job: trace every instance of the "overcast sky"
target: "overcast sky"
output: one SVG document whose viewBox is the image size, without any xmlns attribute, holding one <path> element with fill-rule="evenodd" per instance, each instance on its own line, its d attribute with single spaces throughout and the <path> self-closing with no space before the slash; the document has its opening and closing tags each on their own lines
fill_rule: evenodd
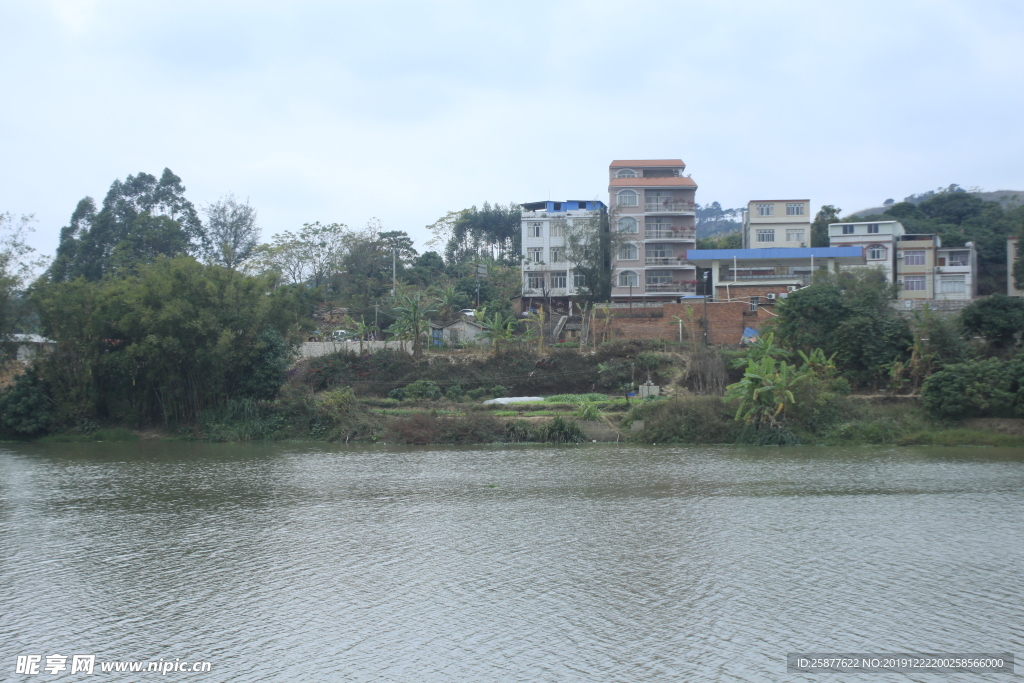
<svg viewBox="0 0 1024 683">
<path fill-rule="evenodd" d="M 50 254 L 77 201 L 87 195 L 101 200 L 113 179 L 170 168 L 181 177 L 197 207 L 232 192 L 257 207 L 265 236 L 315 220 L 361 226 L 374 216 L 388 229 L 407 230 L 422 246 L 428 225 L 448 211 L 480 203 L 607 197 L 607 165 L 614 158 L 682 158 L 698 184 L 697 201 L 739 206 L 751 199 L 803 198 L 851 211 L 951 183 L 994 189 L 1024 189 L 1024 1 L 701 1 L 386 2 L 67 0 L 0 0 L 0 211 L 37 215 L 35 244 Z"/>
</svg>

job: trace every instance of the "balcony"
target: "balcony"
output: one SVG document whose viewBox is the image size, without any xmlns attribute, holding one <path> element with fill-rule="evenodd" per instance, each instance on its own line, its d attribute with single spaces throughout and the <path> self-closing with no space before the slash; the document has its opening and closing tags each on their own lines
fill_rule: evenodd
<svg viewBox="0 0 1024 683">
<path fill-rule="evenodd" d="M 647 228 L 645 231 L 645 239 L 652 240 L 676 240 L 695 241 L 696 237 L 696 230 L 693 228 Z"/>
<path fill-rule="evenodd" d="M 683 267 L 693 268 L 693 266 L 686 263 L 683 256 L 673 256 L 669 257 L 645 257 L 645 265 L 650 266 L 660 266 Z"/>
<path fill-rule="evenodd" d="M 656 202 L 646 202 L 643 210 L 647 213 L 690 213 L 695 212 L 695 204 L 691 201 L 662 199 Z"/>
<path fill-rule="evenodd" d="M 696 281 L 688 282 L 647 283 L 645 283 L 645 292 L 650 293 L 687 293 L 696 291 Z"/>
</svg>

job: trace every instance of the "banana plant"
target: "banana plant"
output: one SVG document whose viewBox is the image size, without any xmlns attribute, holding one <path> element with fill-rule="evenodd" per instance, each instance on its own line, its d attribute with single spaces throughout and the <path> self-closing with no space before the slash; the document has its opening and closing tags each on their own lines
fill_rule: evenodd
<svg viewBox="0 0 1024 683">
<path fill-rule="evenodd" d="M 781 428 L 785 419 L 786 410 L 795 403 L 793 389 L 800 383 L 812 376 L 810 372 L 800 369 L 784 360 L 777 360 L 771 356 L 765 356 L 759 360 L 750 359 L 742 380 L 726 387 L 726 398 L 739 401 L 735 418 L 753 426 L 756 430 Z"/>
</svg>

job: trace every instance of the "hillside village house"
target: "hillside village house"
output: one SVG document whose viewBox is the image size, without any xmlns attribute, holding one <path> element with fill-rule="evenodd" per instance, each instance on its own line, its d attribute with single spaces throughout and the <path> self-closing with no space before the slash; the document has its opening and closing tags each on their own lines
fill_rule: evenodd
<svg viewBox="0 0 1024 683">
<path fill-rule="evenodd" d="M 581 224 L 587 227 L 597 227 L 602 212 L 606 210 L 604 203 L 596 200 L 571 200 L 522 203 L 522 276 L 523 280 L 522 305 L 527 309 L 533 309 L 538 303 L 558 313 L 568 313 L 571 300 L 579 295 L 579 288 L 586 285 L 582 275 L 574 273 L 566 258 L 564 227 Z"/>
<path fill-rule="evenodd" d="M 969 301 L 976 296 L 976 278 L 977 258 L 973 243 L 969 242 L 961 247 L 942 247 L 940 236 L 932 234 L 907 234 L 903 225 L 898 221 L 879 221 L 875 222 L 843 222 L 829 225 L 830 246 L 843 247 L 857 246 L 864 249 L 867 267 L 874 268 L 884 273 L 888 281 L 899 286 L 897 298 L 907 302 L 906 307 L 913 307 L 915 301 Z"/>
<path fill-rule="evenodd" d="M 687 251 L 696 247 L 695 200 L 696 183 L 683 173 L 686 167 L 681 159 L 661 159 L 657 160 L 614 160 L 609 167 L 609 194 L 612 227 L 624 239 L 612 255 L 613 282 L 612 301 L 618 303 L 677 302 L 682 296 L 695 295 L 697 280 L 696 268 L 686 258 Z"/>
<path fill-rule="evenodd" d="M 810 200 L 801 199 L 797 200 L 755 200 L 749 202 L 744 218 L 742 230 L 742 247 L 748 249 L 779 248 L 802 248 L 811 246 L 810 239 Z"/>
</svg>

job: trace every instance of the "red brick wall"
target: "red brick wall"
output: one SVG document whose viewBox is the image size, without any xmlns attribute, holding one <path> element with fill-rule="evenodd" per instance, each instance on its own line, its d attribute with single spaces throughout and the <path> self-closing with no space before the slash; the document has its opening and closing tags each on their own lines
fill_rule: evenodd
<svg viewBox="0 0 1024 683">
<path fill-rule="evenodd" d="M 689 321 L 685 308 L 689 307 L 693 322 L 693 332 L 699 340 L 703 340 L 703 328 L 701 324 L 705 314 L 704 303 L 699 301 L 687 304 L 664 304 L 662 318 L 635 318 L 612 316 L 612 334 L 614 339 L 643 339 L 679 341 L 679 326 L 674 317 Z M 771 306 L 759 306 L 757 311 L 751 311 L 748 301 L 718 302 L 708 302 L 706 308 L 708 327 L 708 340 L 711 345 L 739 345 L 744 328 L 748 326 L 760 331 L 766 321 L 772 318 Z M 603 336 L 605 332 L 605 320 L 598 319 L 595 323 L 598 333 Z M 688 326 L 684 321 L 684 336 Z"/>
</svg>

